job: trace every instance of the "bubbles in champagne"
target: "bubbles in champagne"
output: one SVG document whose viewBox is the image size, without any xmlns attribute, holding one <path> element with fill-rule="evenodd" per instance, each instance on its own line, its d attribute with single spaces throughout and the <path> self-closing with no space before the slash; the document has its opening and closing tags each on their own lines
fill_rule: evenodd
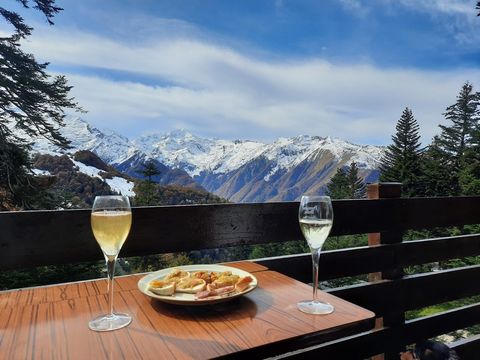
<svg viewBox="0 0 480 360">
<path fill-rule="evenodd" d="M 320 249 L 327 238 L 330 232 L 333 223 L 332 220 L 326 219 L 300 219 L 299 221 L 301 230 L 311 249 Z"/>
<path fill-rule="evenodd" d="M 102 250 L 106 256 L 117 256 L 128 235 L 131 226 L 132 218 L 131 212 L 127 211 L 101 211 L 91 213 L 91 224 L 94 235 Z"/>
</svg>

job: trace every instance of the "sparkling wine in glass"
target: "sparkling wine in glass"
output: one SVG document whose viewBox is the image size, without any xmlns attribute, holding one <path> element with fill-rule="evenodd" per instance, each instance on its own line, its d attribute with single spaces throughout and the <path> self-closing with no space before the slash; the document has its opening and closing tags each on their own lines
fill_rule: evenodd
<svg viewBox="0 0 480 360">
<path fill-rule="evenodd" d="M 130 204 L 127 196 L 97 196 L 94 201 L 91 216 L 91 224 L 94 235 L 103 252 L 106 261 L 108 277 L 109 313 L 98 317 L 89 322 L 89 329 L 97 331 L 109 331 L 119 329 L 128 325 L 133 320 L 129 314 L 113 313 L 113 284 L 115 265 L 118 254 L 129 233 L 132 220 Z"/>
<path fill-rule="evenodd" d="M 313 272 L 313 299 L 301 301 L 297 305 L 298 309 L 305 313 L 314 314 L 328 314 L 334 312 L 334 307 L 330 304 L 318 300 L 317 296 L 318 288 L 318 268 L 321 249 L 331 230 L 333 222 L 333 211 L 330 197 L 326 196 L 302 196 L 299 209 L 299 222 L 301 230 L 310 248 L 312 254 Z"/>
</svg>

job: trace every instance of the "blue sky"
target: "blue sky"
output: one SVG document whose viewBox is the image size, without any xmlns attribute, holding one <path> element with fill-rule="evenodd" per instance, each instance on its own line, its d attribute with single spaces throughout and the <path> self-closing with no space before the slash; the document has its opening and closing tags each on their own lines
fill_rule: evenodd
<svg viewBox="0 0 480 360">
<path fill-rule="evenodd" d="M 34 34 L 23 45 L 40 60 L 50 62 L 50 72 L 65 74 L 74 88 L 72 93 L 88 113 L 82 116 L 99 128 L 109 128 L 131 138 L 142 134 L 184 128 L 202 136 L 264 140 L 306 134 L 337 137 L 362 144 L 389 144 L 397 120 L 406 106 L 411 107 L 420 125 L 425 144 L 436 133 L 438 124 L 444 122 L 442 114 L 447 106 L 453 103 L 462 84 L 468 80 L 480 91 L 480 18 L 475 16 L 475 0 L 238 0 L 234 1 L 192 0 L 125 0 L 81 1 L 65 0 L 58 3 L 65 10 L 55 18 L 55 26 L 47 26 L 38 12 L 21 10 L 22 15 L 35 27 Z"/>
</svg>

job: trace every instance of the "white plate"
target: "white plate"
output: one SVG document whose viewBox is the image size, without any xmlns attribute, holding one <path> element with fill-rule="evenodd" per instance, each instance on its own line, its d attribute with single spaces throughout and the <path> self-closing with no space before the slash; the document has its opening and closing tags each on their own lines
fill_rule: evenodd
<svg viewBox="0 0 480 360">
<path fill-rule="evenodd" d="M 231 271 L 233 275 L 238 275 L 241 277 L 249 276 L 253 279 L 248 288 L 241 292 L 237 293 L 237 292 L 229 294 L 201 299 L 196 299 L 194 294 L 180 293 L 175 293 L 171 296 L 164 296 L 158 295 L 148 290 L 148 285 L 152 280 L 161 279 L 170 273 L 175 268 L 168 268 L 148 274 L 140 279 L 138 283 L 138 287 L 141 292 L 153 298 L 167 303 L 185 305 L 204 305 L 213 304 L 230 300 L 243 295 L 253 290 L 258 284 L 256 277 L 250 273 L 240 269 L 222 265 L 206 264 L 204 265 L 188 265 L 175 267 L 189 272 L 202 271 L 210 271 L 218 272 Z"/>
</svg>

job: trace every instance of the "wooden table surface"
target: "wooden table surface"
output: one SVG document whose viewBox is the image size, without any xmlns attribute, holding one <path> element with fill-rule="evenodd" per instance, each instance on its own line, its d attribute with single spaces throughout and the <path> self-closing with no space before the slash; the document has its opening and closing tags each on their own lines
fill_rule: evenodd
<svg viewBox="0 0 480 360">
<path fill-rule="evenodd" d="M 319 298 L 335 305 L 335 312 L 328 315 L 309 315 L 296 310 L 297 301 L 311 298 L 313 290 L 310 286 L 251 262 L 228 263 L 252 273 L 258 278 L 258 287 L 249 294 L 231 301 L 215 305 L 190 307 L 165 304 L 147 297 L 136 288 L 141 275 L 134 275 L 115 278 L 115 311 L 130 313 L 134 321 L 126 328 L 111 332 L 99 333 L 88 329 L 88 321 L 98 315 L 107 312 L 106 279 L 0 292 L 0 359 L 151 359 L 174 358 L 180 359 L 249 356 L 256 358 L 266 357 L 302 348 L 373 328 L 374 313 L 323 292 L 319 292 Z"/>
</svg>

